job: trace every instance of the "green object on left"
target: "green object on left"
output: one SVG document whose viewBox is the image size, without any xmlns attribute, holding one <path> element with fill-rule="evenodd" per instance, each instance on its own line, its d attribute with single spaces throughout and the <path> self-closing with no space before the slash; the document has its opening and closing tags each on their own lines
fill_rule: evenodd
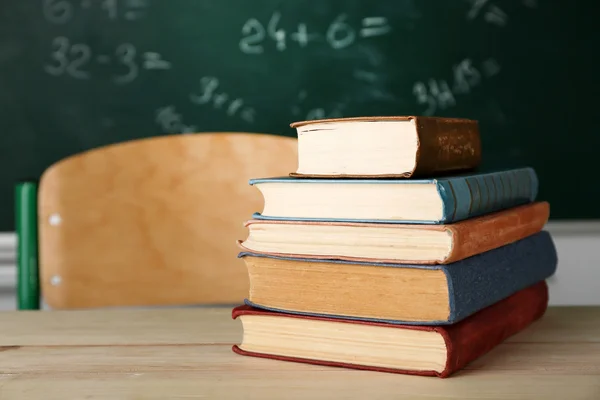
<svg viewBox="0 0 600 400">
<path fill-rule="evenodd" d="M 17 238 L 17 306 L 19 310 L 36 310 L 40 309 L 40 299 L 38 257 L 37 191 L 37 182 L 19 182 L 15 189 L 15 222 Z"/>
</svg>

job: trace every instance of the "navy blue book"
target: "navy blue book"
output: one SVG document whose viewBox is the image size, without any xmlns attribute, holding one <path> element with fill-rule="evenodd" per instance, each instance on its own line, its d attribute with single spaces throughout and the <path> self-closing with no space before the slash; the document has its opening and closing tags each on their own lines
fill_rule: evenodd
<svg viewBox="0 0 600 400">
<path fill-rule="evenodd" d="M 538 191 L 538 178 L 533 168 L 518 168 L 509 170 L 483 173 L 473 173 L 427 179 L 332 179 L 287 177 L 252 179 L 249 183 L 257 188 L 264 196 L 264 209 L 252 216 L 256 219 L 331 221 L 343 222 L 447 224 L 533 202 L 536 198 Z"/>
<path fill-rule="evenodd" d="M 553 275 L 557 266 L 557 253 L 549 232 L 542 231 L 511 244 L 446 265 L 416 265 L 356 262 L 316 259 L 300 259 L 245 252 L 238 254 L 246 263 L 250 280 L 249 297 L 244 301 L 247 305 L 268 310 L 298 314 L 401 324 L 440 325 L 453 324 L 519 291 L 542 281 Z"/>
</svg>

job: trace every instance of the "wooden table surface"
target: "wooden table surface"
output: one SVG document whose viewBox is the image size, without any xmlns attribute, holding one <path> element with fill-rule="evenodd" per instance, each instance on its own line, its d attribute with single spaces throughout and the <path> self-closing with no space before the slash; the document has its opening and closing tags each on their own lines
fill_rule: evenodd
<svg viewBox="0 0 600 400">
<path fill-rule="evenodd" d="M 230 348 L 242 338 L 241 322 L 230 319 L 230 308 L 178 308 L 122 310 L 0 312 L 0 399 L 195 399 L 238 399 L 242 398 L 275 399 L 353 398 L 367 400 L 384 398 L 411 399 L 600 399 L 600 307 L 549 308 L 544 318 L 450 378 L 444 379 L 341 369 L 245 357 L 234 354 Z"/>
</svg>

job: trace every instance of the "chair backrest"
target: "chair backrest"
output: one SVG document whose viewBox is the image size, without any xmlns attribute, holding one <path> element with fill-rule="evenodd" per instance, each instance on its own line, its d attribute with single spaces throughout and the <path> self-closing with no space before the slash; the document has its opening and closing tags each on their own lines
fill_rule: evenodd
<svg viewBox="0 0 600 400">
<path fill-rule="evenodd" d="M 203 133 L 136 140 L 103 147 L 69 157 L 49 167 L 40 178 L 38 197 L 40 286 L 43 298 L 50 307 L 60 309 L 117 306 L 183 305 L 188 304 L 231 304 L 241 302 L 248 295 L 248 277 L 244 262 L 237 258 L 238 248 L 236 242 L 247 234 L 243 224 L 254 212 L 262 210 L 263 199 L 259 192 L 247 183 L 250 178 L 286 175 L 297 168 L 297 147 L 295 138 L 249 133 Z"/>
</svg>

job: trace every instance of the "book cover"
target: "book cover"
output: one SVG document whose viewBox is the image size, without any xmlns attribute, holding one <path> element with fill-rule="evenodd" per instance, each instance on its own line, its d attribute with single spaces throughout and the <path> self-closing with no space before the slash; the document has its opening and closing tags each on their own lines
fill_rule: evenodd
<svg viewBox="0 0 600 400">
<path fill-rule="evenodd" d="M 525 204 L 535 201 L 538 193 L 539 185 L 537 174 L 533 168 L 525 167 L 492 172 L 464 174 L 435 178 L 421 179 L 325 179 L 281 177 L 251 179 L 248 184 L 253 185 L 268 183 L 280 183 L 294 185 L 371 185 L 375 184 L 390 185 L 434 184 L 443 203 L 442 217 L 436 220 L 375 219 L 329 218 L 324 216 L 314 217 L 292 218 L 285 215 L 263 215 L 259 212 L 253 213 L 253 219 L 319 221 L 393 223 L 447 224 L 456 222 Z"/>
<path fill-rule="evenodd" d="M 376 365 L 360 364 L 351 361 L 345 362 L 333 361 L 321 358 L 304 358 L 286 355 L 286 349 L 274 349 L 269 352 L 257 352 L 245 350 L 244 343 L 233 345 L 232 350 L 241 355 L 286 361 L 363 370 L 447 378 L 464 368 L 470 363 L 491 351 L 508 338 L 522 331 L 542 317 L 548 307 L 548 288 L 545 281 L 540 281 L 515 293 L 508 297 L 487 307 L 467 318 L 455 324 L 446 326 L 410 325 L 391 325 L 378 322 L 357 321 L 345 319 L 335 320 L 325 317 L 277 313 L 250 307 L 246 305 L 233 308 L 232 318 L 236 319 L 246 314 L 257 314 L 277 318 L 281 317 L 300 318 L 328 321 L 335 321 L 341 324 L 363 324 L 381 327 L 383 329 L 400 329 L 438 332 L 443 338 L 447 352 L 445 365 L 442 371 L 389 368 L 384 368 Z"/>
<path fill-rule="evenodd" d="M 548 220 L 550 209 L 548 202 L 536 202 L 449 224 L 394 224 L 323 221 L 273 220 L 260 219 L 247 221 L 244 225 L 251 231 L 247 241 L 237 241 L 242 251 L 255 252 L 284 257 L 369 262 L 431 264 L 449 264 L 512 243 L 541 231 Z M 399 245 L 394 258 L 390 258 L 360 255 L 355 254 L 365 254 L 381 246 L 390 249 L 390 240 L 383 240 L 381 235 L 372 234 L 373 238 L 362 239 L 362 230 L 371 228 L 389 231 L 390 235 L 399 230 L 408 232 L 420 230 L 442 232 L 447 235 L 451 245 L 444 257 L 436 258 L 429 256 L 423 259 L 407 258 L 403 253 L 403 248 Z M 278 241 L 285 240 L 287 247 L 296 247 L 296 251 L 282 252 L 264 250 L 270 243 L 261 243 L 263 249 L 257 250 L 251 248 L 255 241 L 261 242 L 259 238 L 249 243 L 254 228 L 265 230 L 270 224 L 290 226 L 290 230 L 298 226 L 314 228 L 314 230 L 304 230 L 297 242 L 286 237 L 277 236 Z M 353 246 L 338 241 L 336 237 L 329 234 L 316 234 L 320 227 L 330 227 L 335 226 L 344 229 L 351 229 L 352 235 L 361 241 Z M 327 248 L 329 252 L 324 251 L 319 254 L 308 249 L 310 245 Z M 317 243 L 313 245 L 303 235 L 310 235 Z M 433 253 L 430 246 L 421 246 L 424 252 Z M 334 253 L 330 250 L 334 244 L 338 246 L 338 252 Z M 360 249 L 364 241 L 365 250 Z"/>
<path fill-rule="evenodd" d="M 275 279 L 278 270 L 270 268 L 270 274 L 266 278 L 258 263 L 256 275 L 249 269 L 251 291 L 244 303 L 250 306 L 274 311 L 391 323 L 395 324 L 444 325 L 452 324 L 464 319 L 482 309 L 511 295 L 516 292 L 537 282 L 548 278 L 555 273 L 558 261 L 556 250 L 550 234 L 545 230 L 513 243 L 451 264 L 439 265 L 380 263 L 365 263 L 348 261 L 313 259 L 298 259 L 243 252 L 238 257 L 274 258 L 290 264 L 286 273 L 276 277 L 277 286 L 263 284 L 264 279 Z M 287 284 L 295 279 L 310 281 L 312 287 L 323 288 L 332 285 L 336 267 L 341 270 L 345 268 L 384 268 L 388 272 L 396 270 L 401 273 L 402 268 L 425 272 L 442 271 L 444 281 L 435 284 L 445 286 L 445 291 L 419 294 L 423 298 L 406 297 L 407 289 L 398 288 L 400 284 L 413 285 L 409 282 L 386 280 L 386 298 L 379 296 L 380 287 L 374 287 L 369 281 L 369 276 L 375 274 L 376 270 L 370 271 L 366 278 L 340 280 L 335 294 L 328 294 L 324 301 L 319 299 L 311 309 L 304 309 L 302 305 L 311 302 L 316 294 L 298 289 L 295 284 Z M 390 303 L 393 299 L 395 303 L 401 302 L 416 317 L 408 318 L 402 313 L 389 310 L 385 317 L 373 314 L 374 303 Z M 434 319 L 418 317 L 417 310 L 422 301 L 435 301 L 438 307 L 427 312 L 445 316 Z M 352 293 L 352 304 L 369 304 L 363 316 L 345 306 L 348 293 Z M 347 314 L 341 315 L 339 310 L 345 310 Z M 329 270 L 334 272 L 324 273 Z"/>
</svg>

